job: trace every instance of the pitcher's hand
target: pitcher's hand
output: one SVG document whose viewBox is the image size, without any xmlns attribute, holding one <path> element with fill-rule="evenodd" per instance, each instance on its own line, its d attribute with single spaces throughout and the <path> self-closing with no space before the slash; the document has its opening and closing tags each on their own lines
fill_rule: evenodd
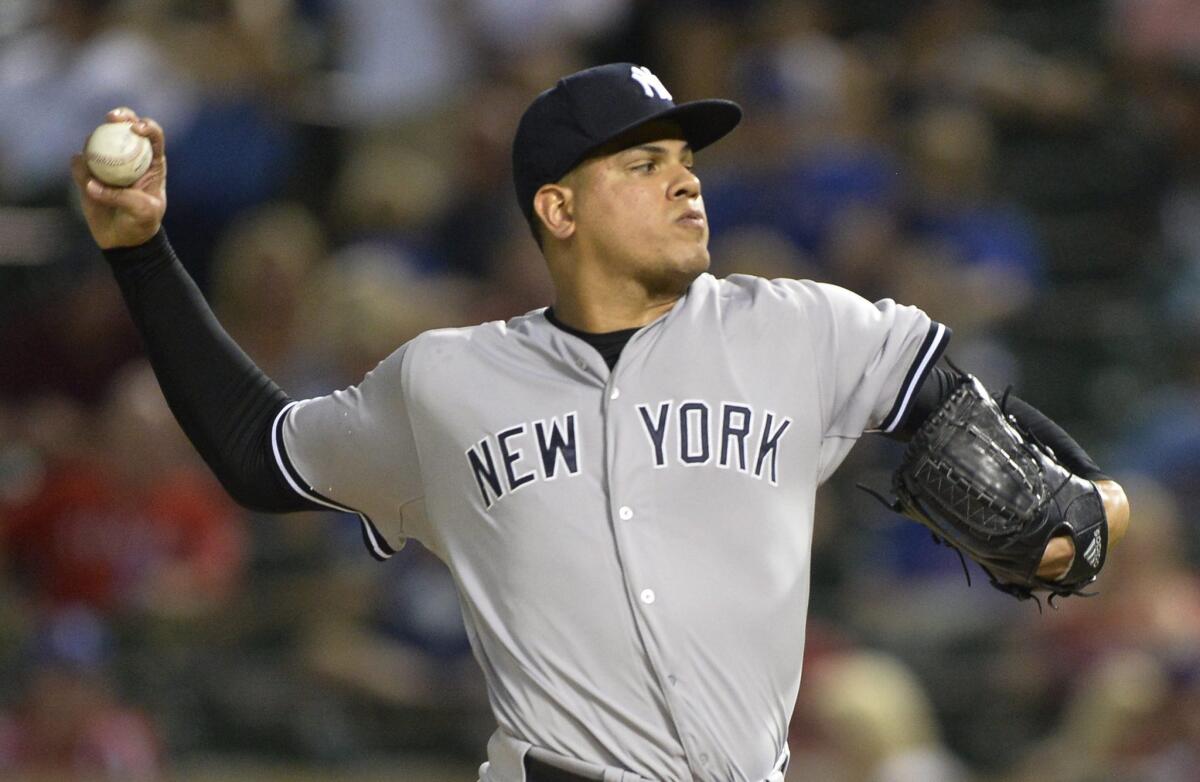
<svg viewBox="0 0 1200 782">
<path fill-rule="evenodd" d="M 106 116 L 106 122 L 131 122 L 133 132 L 149 139 L 152 149 L 152 161 L 146 173 L 130 186 L 122 188 L 106 185 L 92 176 L 81 153 L 76 155 L 71 160 L 72 176 L 80 192 L 83 213 L 93 238 L 101 249 L 136 246 L 145 243 L 159 231 L 166 208 L 166 161 L 163 129 L 153 120 L 140 118 L 131 109 L 122 107 L 110 111 Z"/>
</svg>

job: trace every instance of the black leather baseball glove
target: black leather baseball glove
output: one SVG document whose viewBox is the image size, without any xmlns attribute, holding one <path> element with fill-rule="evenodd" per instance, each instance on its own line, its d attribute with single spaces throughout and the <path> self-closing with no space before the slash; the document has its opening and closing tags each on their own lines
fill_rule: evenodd
<svg viewBox="0 0 1200 782">
<path fill-rule="evenodd" d="M 1081 594 L 1084 587 L 1095 580 L 1107 557 L 1108 527 L 1102 500 L 1095 484 L 1071 473 L 1056 460 L 1054 453 L 1021 430 L 974 376 L 966 375 L 950 397 L 926 421 L 911 440 L 902 463 L 892 476 L 896 499 L 890 507 L 928 527 L 936 539 L 978 563 L 988 574 L 994 587 L 1024 600 L 1040 589 L 1058 596 Z M 1036 574 L 1050 538 L 1062 534 L 1073 537 L 1076 556 L 1067 574 L 1061 580 L 1047 581 Z"/>
</svg>

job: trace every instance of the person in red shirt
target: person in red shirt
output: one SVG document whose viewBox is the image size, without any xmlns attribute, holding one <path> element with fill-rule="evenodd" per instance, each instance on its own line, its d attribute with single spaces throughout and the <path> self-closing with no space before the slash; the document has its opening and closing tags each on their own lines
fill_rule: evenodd
<svg viewBox="0 0 1200 782">
<path fill-rule="evenodd" d="M 119 375 L 108 400 L 98 416 L 91 452 L 49 465 L 38 491 L 25 503 L 0 514 L 0 529 L 13 569 L 36 603 L 58 605 L 81 603 L 103 612 L 146 611 L 165 613 L 202 612 L 224 600 L 236 584 L 244 557 L 243 516 L 212 479 L 188 453 L 147 367 L 139 364 Z"/>
</svg>

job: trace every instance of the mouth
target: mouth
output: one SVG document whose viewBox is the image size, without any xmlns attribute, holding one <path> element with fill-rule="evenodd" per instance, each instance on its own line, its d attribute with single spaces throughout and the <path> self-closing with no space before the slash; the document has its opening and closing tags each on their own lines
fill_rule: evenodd
<svg viewBox="0 0 1200 782">
<path fill-rule="evenodd" d="M 707 223 L 703 213 L 694 209 L 689 209 L 676 218 L 675 222 L 684 226 L 689 227 L 703 229 Z"/>
</svg>

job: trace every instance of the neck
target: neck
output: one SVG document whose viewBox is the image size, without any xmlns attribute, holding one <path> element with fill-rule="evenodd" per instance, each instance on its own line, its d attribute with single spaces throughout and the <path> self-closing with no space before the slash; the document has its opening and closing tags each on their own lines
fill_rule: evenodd
<svg viewBox="0 0 1200 782">
<path fill-rule="evenodd" d="M 686 290 L 651 291 L 634 279 L 627 278 L 615 279 L 601 276 L 593 279 L 584 279 L 585 275 L 577 275 L 566 284 L 557 284 L 554 313 L 558 320 L 570 327 L 587 333 L 604 333 L 642 327 L 656 320 L 670 310 Z"/>
</svg>

